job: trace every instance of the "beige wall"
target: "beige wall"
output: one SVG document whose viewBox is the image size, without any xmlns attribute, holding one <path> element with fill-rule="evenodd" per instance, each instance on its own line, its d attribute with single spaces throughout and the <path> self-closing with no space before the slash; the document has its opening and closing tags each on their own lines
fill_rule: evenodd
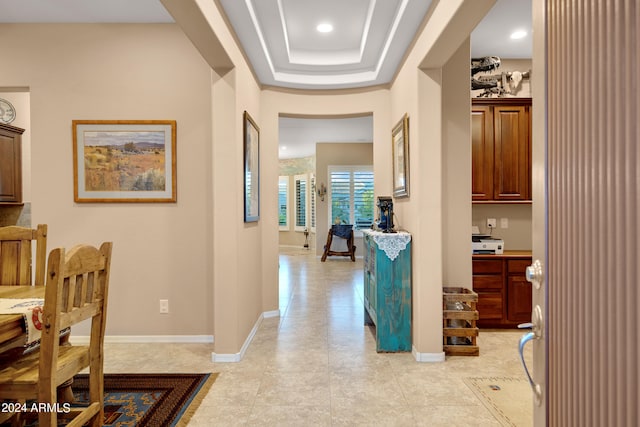
<svg viewBox="0 0 640 427">
<path fill-rule="evenodd" d="M 489 234 L 489 230 L 486 226 L 486 218 L 497 218 L 497 228 L 492 231 L 492 236 L 503 239 L 505 243 L 505 250 L 532 250 L 532 208 L 531 204 L 473 204 L 472 221 L 472 225 L 478 226 L 481 233 L 485 233 Z M 501 221 L 504 217 L 508 222 L 508 228 L 502 228 Z"/>
<path fill-rule="evenodd" d="M 468 235 L 464 235 L 455 229 L 471 223 L 470 183 L 470 113 L 468 62 L 468 38 L 471 31 L 492 5 L 494 1 L 475 1 L 471 2 L 438 2 L 431 8 L 429 21 L 413 47 L 391 89 L 391 115 L 396 122 L 406 112 L 410 118 L 410 198 L 396 199 L 394 205 L 400 224 L 412 234 L 413 244 L 412 258 L 413 306 L 412 322 L 414 352 L 418 360 L 444 361 L 442 350 L 442 288 L 445 277 L 458 277 L 454 270 L 459 267 L 464 273 L 465 284 L 470 282 L 471 264 Z M 456 169 L 469 178 L 445 182 L 447 170 Z M 443 217 L 454 213 L 460 224 L 450 223 Z M 463 67 L 468 71 L 464 73 L 456 67 Z M 456 100 L 452 105 L 448 97 Z M 463 101 L 467 108 L 460 106 Z M 446 74 L 458 70 L 451 75 Z"/>
<path fill-rule="evenodd" d="M 335 144 L 324 143 L 316 144 L 316 183 L 327 183 L 327 166 L 331 164 L 373 164 L 375 176 L 375 195 L 391 194 L 391 165 L 388 161 L 391 149 L 390 135 L 391 125 L 389 118 L 389 91 L 385 89 L 373 89 L 366 91 L 311 92 L 285 91 L 265 89 L 262 98 L 262 108 L 263 120 L 271 125 L 263 137 L 278 143 L 278 118 L 280 114 L 292 116 L 319 117 L 341 117 L 366 114 L 373 114 L 373 144 L 361 143 L 339 144 L 339 150 L 335 150 Z M 326 197 L 324 202 L 317 199 L 317 215 L 315 245 L 316 253 L 321 255 L 328 230 L 327 208 L 328 202 Z M 273 197 L 277 199 L 277 188 L 278 176 L 272 177 Z M 270 161 L 278 165 L 276 146 Z M 273 228 L 277 231 L 277 216 Z M 268 250 L 277 251 L 277 247 Z"/>
<path fill-rule="evenodd" d="M 49 224 L 49 247 L 70 246 L 82 242 L 96 244 L 106 240 L 114 242 L 107 335 L 213 335 L 212 282 L 208 267 L 212 258 L 207 235 L 211 221 L 211 164 L 210 69 L 176 25 L 35 25 L 0 25 L 0 38 L 6 41 L 2 54 L 13 59 L 4 62 L 0 76 L 0 86 L 29 88 L 31 102 L 30 121 L 31 159 L 30 163 L 32 222 Z M 177 204 L 76 204 L 73 200 L 72 126 L 73 119 L 173 119 L 177 120 L 178 200 Z M 170 299 L 170 314 L 159 315 L 159 299 Z"/>
<path fill-rule="evenodd" d="M 446 223 L 442 216 L 457 209 L 466 229 L 471 222 L 469 179 L 444 183 L 447 168 L 457 167 L 456 156 L 467 157 L 463 143 L 443 148 L 457 139 L 469 141 L 469 109 L 445 106 L 444 98 L 468 99 L 468 76 L 442 79 L 448 65 L 468 69 L 468 61 L 459 59 L 468 51 L 468 34 L 494 1 L 435 2 L 429 24 L 415 44 L 391 88 L 325 92 L 260 90 L 214 3 L 196 0 L 185 3 L 201 14 L 196 25 L 190 26 L 191 15 L 177 21 L 191 39 L 191 44 L 176 25 L 1 25 L 0 35 L 10 41 L 5 54 L 13 59 L 0 75 L 0 86 L 30 87 L 32 114 L 32 193 L 34 222 L 48 222 L 52 246 L 67 245 L 80 241 L 114 240 L 115 246 L 110 335 L 215 335 L 215 354 L 240 354 L 262 313 L 278 310 L 278 236 L 277 217 L 278 147 L 278 118 L 280 114 L 328 117 L 373 114 L 373 157 L 376 196 L 392 194 L 390 128 L 407 112 L 410 117 L 410 198 L 394 201 L 399 226 L 413 234 L 413 339 L 415 352 L 439 360 L 442 351 L 441 328 L 441 288 L 462 243 L 453 223 Z M 178 203 L 141 205 L 75 205 L 72 198 L 71 120 L 86 118 L 138 119 L 171 118 L 178 120 Z M 261 182 L 260 222 L 245 224 L 242 220 L 242 113 L 247 109 L 260 127 Z M 233 70 L 217 67 L 206 39 L 200 32 L 203 16 L 210 30 L 203 32 L 234 66 Z M 171 315 L 158 315 L 159 298 L 170 299 Z M 165 1 L 174 10 L 182 8 L 183 2 Z M 444 190 L 457 196 L 444 199 Z M 464 159 L 465 174 L 471 169 Z"/>
</svg>

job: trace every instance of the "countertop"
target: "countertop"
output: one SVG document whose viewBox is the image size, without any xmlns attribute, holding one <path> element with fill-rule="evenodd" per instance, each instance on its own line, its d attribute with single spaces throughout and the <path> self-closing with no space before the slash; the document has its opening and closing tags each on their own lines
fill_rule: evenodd
<svg viewBox="0 0 640 427">
<path fill-rule="evenodd" d="M 474 259 L 491 259 L 514 258 L 528 258 L 532 257 L 532 250 L 505 250 L 503 254 L 499 255 L 489 254 L 473 254 L 472 257 Z"/>
</svg>

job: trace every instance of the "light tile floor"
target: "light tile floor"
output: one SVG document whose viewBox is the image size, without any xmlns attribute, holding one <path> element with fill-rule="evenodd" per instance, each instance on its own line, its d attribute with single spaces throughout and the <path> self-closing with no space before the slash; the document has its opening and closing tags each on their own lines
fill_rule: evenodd
<svg viewBox="0 0 640 427">
<path fill-rule="evenodd" d="M 280 256 L 280 318 L 270 318 L 263 321 L 243 360 L 238 363 L 211 363 L 212 346 L 203 344 L 107 344 L 105 352 L 105 372 L 221 372 L 217 380 L 188 425 L 197 426 L 500 426 L 498 422 L 463 381 L 464 377 L 481 376 L 524 377 L 517 353 L 517 343 L 523 331 L 480 331 L 480 357 L 447 357 L 444 363 L 417 363 L 410 353 L 376 353 L 373 332 L 363 324 L 363 284 L 362 259 L 352 262 L 347 258 L 330 257 L 324 264 L 310 251 L 282 248 Z M 531 353 L 526 357 L 531 364 Z"/>
</svg>

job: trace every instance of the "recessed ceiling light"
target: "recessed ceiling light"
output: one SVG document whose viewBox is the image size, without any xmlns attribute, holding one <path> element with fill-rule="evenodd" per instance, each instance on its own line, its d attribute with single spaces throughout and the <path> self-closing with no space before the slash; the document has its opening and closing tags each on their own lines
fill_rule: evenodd
<svg viewBox="0 0 640 427">
<path fill-rule="evenodd" d="M 284 151 L 285 150 L 287 150 L 287 147 L 285 146 L 281 146 L 280 149 Z"/>
<path fill-rule="evenodd" d="M 329 23 L 319 23 L 316 28 L 318 32 L 324 33 L 328 33 L 332 31 L 333 31 L 333 25 Z"/>
<path fill-rule="evenodd" d="M 524 38 L 527 34 L 527 32 L 523 30 L 518 30 L 514 32 L 510 35 L 511 40 L 512 39 L 519 39 Z"/>
</svg>

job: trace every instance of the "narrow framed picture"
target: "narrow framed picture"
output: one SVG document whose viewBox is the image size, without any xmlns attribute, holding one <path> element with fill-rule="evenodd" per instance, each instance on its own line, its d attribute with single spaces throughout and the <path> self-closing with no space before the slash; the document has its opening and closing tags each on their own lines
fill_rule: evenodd
<svg viewBox="0 0 640 427">
<path fill-rule="evenodd" d="M 244 145 L 244 222 L 256 222 L 259 220 L 260 206 L 260 196 L 259 192 L 260 178 L 259 134 L 259 128 L 246 110 L 243 114 L 244 131 L 243 133 Z"/>
<path fill-rule="evenodd" d="M 396 124 L 392 130 L 392 152 L 393 174 L 393 196 L 397 198 L 409 197 L 409 118 L 406 113 L 401 120 Z"/>
<path fill-rule="evenodd" d="M 176 121 L 166 120 L 143 120 L 139 121 L 121 120 L 74 120 L 72 123 L 73 131 L 74 201 L 80 203 L 115 203 L 119 202 L 148 203 L 176 202 Z"/>
</svg>

